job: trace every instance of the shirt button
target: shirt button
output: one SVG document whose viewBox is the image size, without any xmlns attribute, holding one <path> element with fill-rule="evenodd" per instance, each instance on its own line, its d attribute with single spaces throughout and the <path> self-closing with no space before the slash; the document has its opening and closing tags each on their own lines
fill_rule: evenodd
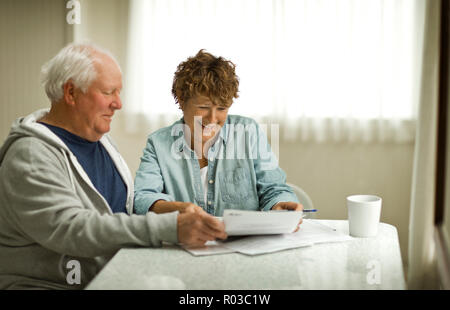
<svg viewBox="0 0 450 310">
<path fill-rule="evenodd" d="M 211 156 L 209 160 L 211 161 L 214 161 L 214 158 L 212 157 Z"/>
<path fill-rule="evenodd" d="M 212 184 L 214 183 L 214 180 L 209 180 L 209 183 Z"/>
</svg>

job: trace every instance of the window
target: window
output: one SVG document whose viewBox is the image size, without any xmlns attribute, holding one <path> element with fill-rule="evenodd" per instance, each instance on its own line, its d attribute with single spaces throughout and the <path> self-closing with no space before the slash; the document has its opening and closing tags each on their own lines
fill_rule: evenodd
<svg viewBox="0 0 450 310">
<path fill-rule="evenodd" d="M 128 130 L 141 130 L 143 124 L 150 124 L 149 131 L 167 125 L 182 116 L 171 95 L 172 78 L 178 64 L 203 48 L 217 56 L 222 56 L 234 62 L 240 79 L 240 96 L 233 104 L 230 113 L 252 117 L 263 123 L 278 123 L 284 139 L 308 141 L 413 141 L 415 133 L 415 123 L 421 59 L 423 25 L 420 24 L 422 12 L 419 1 L 413 0 L 382 1 L 332 0 L 132 0 L 130 11 L 129 45 L 126 84 L 125 111 L 130 120 Z"/>
</svg>

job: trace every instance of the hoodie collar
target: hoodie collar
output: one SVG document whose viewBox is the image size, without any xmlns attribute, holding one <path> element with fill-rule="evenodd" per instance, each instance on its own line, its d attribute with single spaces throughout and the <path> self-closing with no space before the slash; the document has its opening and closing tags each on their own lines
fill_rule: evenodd
<svg viewBox="0 0 450 310">
<path fill-rule="evenodd" d="M 0 163 L 2 162 L 5 155 L 12 143 L 19 139 L 23 137 L 36 137 L 46 141 L 48 143 L 61 148 L 68 150 L 67 146 L 56 136 L 53 132 L 43 125 L 38 123 L 37 120 L 41 119 L 43 116 L 49 112 L 49 108 L 45 108 L 34 112 L 27 116 L 16 119 L 13 123 L 8 136 L 3 144 L 0 149 Z"/>
</svg>

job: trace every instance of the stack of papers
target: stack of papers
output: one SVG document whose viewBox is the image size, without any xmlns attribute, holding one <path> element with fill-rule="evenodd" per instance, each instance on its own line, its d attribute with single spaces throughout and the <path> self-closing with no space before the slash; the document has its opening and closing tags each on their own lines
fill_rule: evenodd
<svg viewBox="0 0 450 310">
<path fill-rule="evenodd" d="M 280 234 L 291 233 L 295 230 L 302 217 L 303 211 L 266 211 L 264 212 L 256 211 L 236 210 L 224 209 L 223 220 L 225 225 L 225 229 L 228 236 L 260 235 Z"/>
<path fill-rule="evenodd" d="M 281 234 L 275 235 L 262 235 L 238 238 L 239 239 L 231 238 L 227 241 L 219 241 L 207 242 L 204 247 L 200 248 L 185 247 L 186 250 L 195 256 L 221 254 L 236 252 L 248 255 L 255 255 L 274 252 L 294 248 L 309 246 L 320 243 L 351 241 L 353 238 L 346 234 L 339 232 L 332 228 L 321 223 L 320 220 L 304 219 L 298 231 L 294 233 Z"/>
</svg>

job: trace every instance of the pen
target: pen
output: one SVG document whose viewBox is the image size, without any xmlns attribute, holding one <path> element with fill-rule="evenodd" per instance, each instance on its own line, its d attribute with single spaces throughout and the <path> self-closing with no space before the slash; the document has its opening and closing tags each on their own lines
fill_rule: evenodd
<svg viewBox="0 0 450 310">
<path fill-rule="evenodd" d="M 303 212 L 316 212 L 319 210 L 315 209 L 307 209 L 303 210 Z"/>
<path fill-rule="evenodd" d="M 301 211 L 305 212 L 316 212 L 319 210 L 315 209 L 306 209 Z M 282 209 L 280 210 L 270 210 L 273 211 L 277 211 L 275 212 L 282 211 L 295 211 L 291 209 Z"/>
</svg>

